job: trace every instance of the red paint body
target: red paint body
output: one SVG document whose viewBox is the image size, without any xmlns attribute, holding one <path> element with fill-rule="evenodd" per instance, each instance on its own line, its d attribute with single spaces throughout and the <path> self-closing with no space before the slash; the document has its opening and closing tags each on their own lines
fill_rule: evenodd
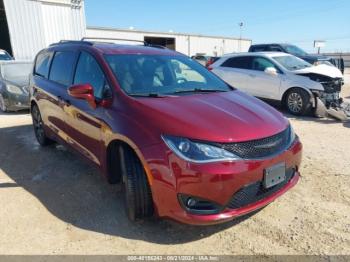
<svg viewBox="0 0 350 262">
<path fill-rule="evenodd" d="M 143 54 L 180 56 L 181 54 L 165 49 L 135 46 L 125 46 L 105 44 L 97 44 L 93 46 L 73 44 L 67 44 L 60 46 L 52 46 L 44 52 L 53 52 L 61 50 L 77 51 L 77 58 L 80 51 L 88 52 L 97 60 L 109 84 L 113 89 L 113 98 L 109 101 L 99 101 L 94 109 L 86 101 L 70 96 L 65 87 L 36 75 L 32 78 L 32 102 L 38 105 L 44 121 L 46 130 L 52 138 L 68 144 L 94 163 L 108 176 L 107 155 L 108 145 L 113 141 L 119 139 L 128 144 L 137 152 L 148 172 L 155 208 L 159 217 L 167 217 L 191 224 L 210 224 L 226 221 L 265 206 L 296 184 L 299 178 L 298 171 L 294 176 L 281 190 L 266 198 L 239 209 L 226 209 L 218 214 L 210 215 L 200 215 L 190 214 L 182 208 L 177 197 L 180 192 L 213 201 L 221 205 L 226 205 L 235 192 L 245 185 L 262 180 L 264 169 L 274 164 L 285 161 L 287 167 L 294 167 L 297 171 L 301 161 L 302 146 L 298 139 L 287 150 L 276 156 L 261 160 L 245 160 L 199 164 L 188 162 L 180 158 L 170 150 L 161 138 L 163 134 L 216 142 L 236 142 L 254 140 L 275 135 L 288 127 L 288 121 L 276 110 L 257 99 L 236 90 L 229 92 L 158 98 L 137 98 L 128 96 L 120 87 L 117 80 L 103 57 L 104 54 Z"/>
</svg>

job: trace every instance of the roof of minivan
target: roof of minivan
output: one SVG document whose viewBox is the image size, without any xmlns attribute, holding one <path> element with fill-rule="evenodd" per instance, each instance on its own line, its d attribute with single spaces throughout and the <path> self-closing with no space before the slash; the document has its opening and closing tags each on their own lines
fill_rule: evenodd
<svg viewBox="0 0 350 262">
<path fill-rule="evenodd" d="M 143 54 L 166 55 L 183 55 L 183 54 L 167 48 L 160 46 L 150 45 L 144 44 L 146 45 L 136 44 L 118 44 L 109 42 L 105 42 L 93 41 L 95 42 L 87 41 L 65 40 L 60 41 L 62 42 L 55 43 L 50 45 L 49 48 L 66 48 L 75 47 L 73 48 L 81 47 L 85 47 L 94 49 L 99 51 L 105 54 Z M 127 41 L 129 40 L 124 40 Z"/>
<path fill-rule="evenodd" d="M 99 43 L 94 43 L 93 47 L 97 48 L 98 49 L 102 52 L 106 54 L 150 54 L 165 55 L 169 55 L 180 54 L 172 50 L 164 48 L 147 46 L 141 45 L 127 45 L 119 44 Z"/>
</svg>

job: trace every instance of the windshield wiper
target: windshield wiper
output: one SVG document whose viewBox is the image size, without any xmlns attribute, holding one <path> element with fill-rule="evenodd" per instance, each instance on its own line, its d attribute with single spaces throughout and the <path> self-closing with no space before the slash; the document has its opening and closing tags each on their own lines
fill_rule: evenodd
<svg viewBox="0 0 350 262">
<path fill-rule="evenodd" d="M 213 89 L 209 89 L 195 88 L 196 89 L 183 90 L 179 90 L 174 92 L 175 94 L 180 93 L 192 93 L 196 92 L 201 93 L 218 92 L 227 92 L 228 90 Z"/>
<path fill-rule="evenodd" d="M 135 97 L 146 97 L 159 98 L 168 97 L 165 95 L 163 95 L 155 93 L 137 94 L 139 93 L 129 93 L 128 95 Z"/>
</svg>

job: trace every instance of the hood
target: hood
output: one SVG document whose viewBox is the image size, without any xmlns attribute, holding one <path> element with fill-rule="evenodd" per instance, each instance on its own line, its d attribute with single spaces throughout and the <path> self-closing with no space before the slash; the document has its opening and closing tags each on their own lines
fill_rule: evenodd
<svg viewBox="0 0 350 262">
<path fill-rule="evenodd" d="M 235 91 L 205 94 L 198 94 L 175 97 L 137 99 L 138 109 L 141 113 L 145 123 L 150 127 L 153 125 L 155 133 L 159 130 L 159 135 L 164 134 L 214 142 L 232 142 L 247 141 L 271 136 L 284 130 L 288 125 L 288 120 L 279 112 L 263 102 L 239 91 Z"/>
<path fill-rule="evenodd" d="M 298 70 L 293 71 L 293 73 L 302 75 L 311 73 L 321 75 L 327 76 L 333 78 L 343 78 L 343 76 L 340 70 L 337 68 L 336 67 L 324 64 L 320 64 L 320 65 L 310 67 Z"/>
</svg>

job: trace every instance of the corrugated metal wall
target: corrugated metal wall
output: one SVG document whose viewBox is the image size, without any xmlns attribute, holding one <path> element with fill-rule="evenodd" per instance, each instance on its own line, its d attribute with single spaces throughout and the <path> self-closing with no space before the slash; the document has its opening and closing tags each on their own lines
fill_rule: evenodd
<svg viewBox="0 0 350 262">
<path fill-rule="evenodd" d="M 11 44 L 15 58 L 29 60 L 33 59 L 38 51 L 52 43 L 66 39 L 79 39 L 85 35 L 85 30 L 86 26 L 85 22 L 84 3 L 82 0 L 80 8 L 72 4 L 70 0 L 9 0 L 4 0 L 5 9 L 9 28 Z"/>
<path fill-rule="evenodd" d="M 175 38 L 176 44 L 176 50 L 180 52 L 190 56 L 194 55 L 198 53 L 203 53 L 207 55 L 216 55 L 220 56 L 224 54 L 235 52 L 246 52 L 251 44 L 251 40 L 243 39 L 241 41 L 241 47 L 238 39 L 231 38 L 225 37 L 217 37 L 193 35 L 170 33 L 145 32 L 141 31 L 124 30 L 110 28 L 90 27 L 86 28 L 86 36 L 91 37 L 105 37 L 127 39 L 142 40 L 143 42 L 145 36 L 154 37 L 164 37 Z"/>
</svg>

